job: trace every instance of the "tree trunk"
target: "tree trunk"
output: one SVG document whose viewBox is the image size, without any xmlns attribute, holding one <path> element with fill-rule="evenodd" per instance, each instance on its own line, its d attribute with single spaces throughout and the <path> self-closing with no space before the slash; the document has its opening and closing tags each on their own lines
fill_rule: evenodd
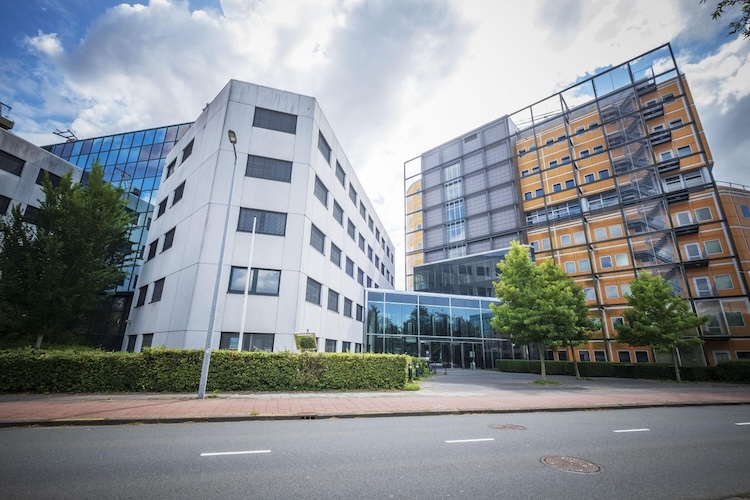
<svg viewBox="0 0 750 500">
<path fill-rule="evenodd" d="M 573 360 L 576 379 L 580 380 L 581 378 L 579 368 L 577 361 L 575 357 L 575 352 L 572 346 L 570 346 L 570 352 L 572 361 Z"/>
<path fill-rule="evenodd" d="M 673 352 L 674 367 L 675 371 L 676 380 L 677 382 L 681 382 L 681 377 L 678 363 L 678 359 L 677 348 L 675 348 Z"/>
<path fill-rule="evenodd" d="M 34 348 L 36 349 L 40 349 L 44 335 L 42 334 L 38 334 L 40 335 L 37 335 Z"/>
<path fill-rule="evenodd" d="M 538 345 L 541 367 L 540 373 L 542 381 L 546 382 L 546 371 L 544 347 L 541 343 Z"/>
</svg>

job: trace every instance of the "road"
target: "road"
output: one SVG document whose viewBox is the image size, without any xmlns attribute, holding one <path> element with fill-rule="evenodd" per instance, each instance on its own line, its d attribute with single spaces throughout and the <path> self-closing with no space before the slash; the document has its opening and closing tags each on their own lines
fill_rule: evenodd
<svg viewBox="0 0 750 500">
<path fill-rule="evenodd" d="M 146 425 L 0 429 L 0 498 L 258 498 L 266 499 L 307 498 L 549 498 L 718 498 L 750 492 L 750 406 L 723 406 L 574 412 L 245 422 L 237 423 Z M 566 472 L 543 464 L 544 456 L 564 456 L 582 459 L 601 466 L 601 472 L 588 474 Z"/>
</svg>

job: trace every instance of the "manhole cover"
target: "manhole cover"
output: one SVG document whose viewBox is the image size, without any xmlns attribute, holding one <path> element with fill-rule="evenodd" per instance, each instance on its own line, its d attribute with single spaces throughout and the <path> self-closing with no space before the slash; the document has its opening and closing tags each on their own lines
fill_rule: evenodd
<svg viewBox="0 0 750 500">
<path fill-rule="evenodd" d="M 589 474 L 598 473 L 601 471 L 601 467 L 594 463 L 579 458 L 563 456 L 544 456 L 541 460 L 544 464 L 563 471 L 582 474 Z"/>
<path fill-rule="evenodd" d="M 525 430 L 527 429 L 523 426 L 515 424 L 489 424 L 488 427 L 493 429 L 504 430 Z"/>
</svg>

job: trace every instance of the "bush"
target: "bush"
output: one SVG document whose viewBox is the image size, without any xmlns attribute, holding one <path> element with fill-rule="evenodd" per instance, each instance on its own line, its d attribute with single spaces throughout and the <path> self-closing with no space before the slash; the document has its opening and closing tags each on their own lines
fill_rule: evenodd
<svg viewBox="0 0 750 500">
<path fill-rule="evenodd" d="M 204 353 L 200 350 L 147 349 L 140 354 L 96 351 L 47 351 L 30 349 L 0 351 L 0 392 L 130 392 L 134 391 L 157 392 L 197 392 Z M 407 381 L 408 356 L 381 354 L 262 352 L 222 351 L 213 351 L 207 386 L 208 391 L 289 391 L 403 389 Z"/>
<path fill-rule="evenodd" d="M 738 383 L 750 383 L 750 360 L 740 360 L 736 361 L 728 361 L 720 363 L 715 367 L 715 371 L 718 378 L 723 381 Z"/>
</svg>

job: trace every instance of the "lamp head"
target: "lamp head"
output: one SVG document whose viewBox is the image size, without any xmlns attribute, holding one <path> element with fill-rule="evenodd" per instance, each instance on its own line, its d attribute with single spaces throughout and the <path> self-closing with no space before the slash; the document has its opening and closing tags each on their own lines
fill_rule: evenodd
<svg viewBox="0 0 750 500">
<path fill-rule="evenodd" d="M 230 143 L 234 145 L 237 143 L 237 139 L 236 135 L 234 131 L 230 129 L 229 131 L 228 129 L 228 135 Z"/>
</svg>

